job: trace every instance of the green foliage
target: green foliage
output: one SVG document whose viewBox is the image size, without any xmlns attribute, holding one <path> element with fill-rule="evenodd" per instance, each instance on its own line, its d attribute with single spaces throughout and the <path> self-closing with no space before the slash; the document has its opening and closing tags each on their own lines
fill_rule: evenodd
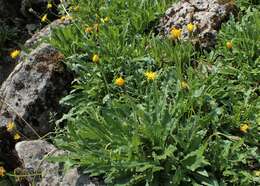
<svg viewBox="0 0 260 186">
<path fill-rule="evenodd" d="M 1 24 L 3 24 L 0 28 L 0 48 L 2 48 L 6 42 L 11 40 L 11 39 L 15 37 L 15 30 L 10 28 L 9 26 L 3 23 Z"/>
<path fill-rule="evenodd" d="M 260 5 L 260 4 L 259 0 L 235 0 L 236 7 L 237 5 L 241 11 L 243 11 L 249 8 L 250 7 L 257 7 L 257 5 Z"/>
<path fill-rule="evenodd" d="M 15 39 L 16 39 L 17 35 L 16 32 L 18 31 L 14 28 L 11 28 L 11 27 L 2 22 L 0 22 L 0 24 L 2 24 L 0 28 L 0 55 L 4 55 L 1 53 L 3 52 L 8 49 L 7 48 L 7 46 L 6 48 L 7 43 Z M 1 56 L 0 58 L 1 60 Z"/>
<path fill-rule="evenodd" d="M 61 103 L 69 105 L 72 109 L 59 121 L 67 121 L 67 127 L 58 131 L 55 140 L 58 146 L 69 151 L 69 155 L 55 160 L 66 162 L 69 166 L 80 165 L 87 174 L 103 177 L 108 185 L 255 185 L 260 184 L 260 178 L 255 175 L 259 168 L 260 158 L 259 148 L 260 120 L 259 90 L 260 54 L 260 11 L 249 7 L 242 18 L 233 18 L 223 26 L 219 34 L 218 44 L 214 50 L 209 53 L 197 53 L 189 42 L 173 42 L 167 38 L 161 38 L 153 33 L 152 26 L 172 1 L 163 1 L 141 0 L 130 2 L 125 0 L 107 1 L 87 1 L 81 0 L 79 4 L 80 9 L 71 13 L 74 18 L 72 25 L 54 31 L 50 43 L 63 52 L 66 58 L 65 62 L 76 75 L 71 94 L 62 99 Z M 148 71 L 154 71 L 157 75 L 155 80 L 147 80 L 144 73 Z M 124 86 L 115 85 L 116 77 L 122 77 L 126 81 Z M 100 58 L 99 64 L 92 62 L 93 54 L 98 54 Z M 239 128 L 245 123 L 250 128 L 245 132 Z M 225 47 L 228 41 L 232 42 L 232 50 Z M 84 32 L 86 27 L 94 29 L 90 32 Z M 109 21 L 104 21 L 105 17 L 109 17 Z"/>
<path fill-rule="evenodd" d="M 200 176 L 200 172 L 194 171 L 197 169 L 203 169 L 208 163 L 204 156 L 206 145 L 199 147 L 205 137 L 206 131 L 202 125 L 197 125 L 198 118 L 190 117 L 184 120 L 179 112 L 185 105 L 179 105 L 179 107 L 172 107 L 173 103 L 169 103 L 167 100 L 169 88 L 165 88 L 163 93 L 157 90 L 156 84 L 151 84 L 148 89 L 147 98 L 140 104 L 128 97 L 124 97 L 119 101 L 115 100 L 107 107 L 99 110 L 89 106 L 86 110 L 88 114 L 74 118 L 68 125 L 71 135 L 66 140 L 66 144 L 62 143 L 62 147 L 71 151 L 70 158 L 73 162 L 80 158 L 80 163 L 87 167 L 87 171 L 94 175 L 106 174 L 106 183 L 122 185 L 130 185 L 137 184 L 144 185 L 144 183 L 151 185 L 166 185 L 170 183 L 174 184 L 181 183 L 186 174 L 196 175 Z M 80 123 L 80 125 L 75 125 L 75 123 Z M 186 106 L 190 107 L 188 102 Z"/>
</svg>

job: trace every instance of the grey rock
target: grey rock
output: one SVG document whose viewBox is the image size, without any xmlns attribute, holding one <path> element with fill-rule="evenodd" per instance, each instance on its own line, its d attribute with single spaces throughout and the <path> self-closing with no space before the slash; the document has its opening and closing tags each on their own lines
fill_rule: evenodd
<svg viewBox="0 0 260 186">
<path fill-rule="evenodd" d="M 17 143 L 15 147 L 19 157 L 23 163 L 24 168 L 28 173 L 35 174 L 39 174 L 41 175 L 36 177 L 28 175 L 27 179 L 30 183 L 34 182 L 36 186 L 103 186 L 104 184 L 99 183 L 96 181 L 92 182 L 89 176 L 80 173 L 80 171 L 76 168 L 72 168 L 65 172 L 62 163 L 53 163 L 48 161 L 48 157 L 53 156 L 64 155 L 66 152 L 59 150 L 54 146 L 46 141 L 40 140 L 35 140 L 33 141 L 25 141 Z"/>
<path fill-rule="evenodd" d="M 165 17 L 161 18 L 160 22 L 158 26 L 158 30 L 161 34 L 165 36 L 169 36 L 170 32 L 174 27 L 182 29 L 182 35 L 181 39 L 188 39 L 192 40 L 195 44 L 199 44 L 203 48 L 213 47 L 216 42 L 217 32 L 220 28 L 222 23 L 227 20 L 227 19 L 234 9 L 234 5 L 232 1 L 226 0 L 181 0 L 181 1 L 172 5 L 166 12 Z M 192 36 L 188 33 L 187 26 L 189 23 L 193 23 L 197 27 Z"/>
<path fill-rule="evenodd" d="M 18 64 L 6 80 L 2 85 L 0 91 L 0 97 L 2 101 L 0 105 L 0 125 L 3 126 L 7 124 L 8 120 L 13 120 L 16 124 L 19 131 L 28 138 L 33 138 L 38 136 L 33 132 L 33 128 L 39 135 L 43 135 L 51 131 L 53 127 L 49 121 L 51 112 L 57 112 L 61 111 L 61 107 L 59 105 L 59 99 L 65 95 L 72 80 L 72 76 L 66 69 L 62 62 L 63 56 L 61 53 L 51 46 L 47 44 L 42 44 L 28 54 L 24 53 L 22 54 Z"/>
</svg>

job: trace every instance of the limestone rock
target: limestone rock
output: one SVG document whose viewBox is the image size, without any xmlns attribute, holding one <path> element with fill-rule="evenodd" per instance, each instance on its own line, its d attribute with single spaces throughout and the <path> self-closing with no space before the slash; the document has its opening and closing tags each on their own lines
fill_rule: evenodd
<svg viewBox="0 0 260 186">
<path fill-rule="evenodd" d="M 63 165 L 60 163 L 52 163 L 47 160 L 49 156 L 55 156 L 64 154 L 65 152 L 57 149 L 52 145 L 45 141 L 41 140 L 36 140 L 34 141 L 25 141 L 17 143 L 15 147 L 19 157 L 23 163 L 24 169 L 29 173 L 40 173 L 41 176 L 35 177 L 28 175 L 28 180 L 31 184 L 34 179 L 34 181 L 36 186 L 99 186 L 103 185 L 97 182 L 92 182 L 89 176 L 81 174 L 79 170 L 76 168 L 71 169 L 67 171 L 63 171 Z"/>
<path fill-rule="evenodd" d="M 57 112 L 61 111 L 59 104 L 59 99 L 65 95 L 72 80 L 72 76 L 61 62 L 63 55 L 50 45 L 46 44 L 42 44 L 27 55 L 25 52 L 21 57 L 18 64 L 3 84 L 0 90 L 0 97 L 2 101 L 0 105 L 0 125 L 2 126 L 6 125 L 9 120 L 13 120 L 16 124 L 19 131 L 28 138 L 36 137 L 36 135 L 30 127 L 34 128 L 39 135 L 43 135 L 51 131 L 53 126 L 49 122 L 51 112 Z"/>
<path fill-rule="evenodd" d="M 220 28 L 222 23 L 227 19 L 234 8 L 233 0 L 181 0 L 181 1 L 172 5 L 166 12 L 165 16 L 161 19 L 158 27 L 158 31 L 165 36 L 169 36 L 170 32 L 174 27 L 182 29 L 182 39 L 191 39 L 194 43 L 198 44 L 203 48 L 214 47 L 216 40 L 217 32 Z M 191 36 L 187 29 L 187 25 L 190 23 L 196 24 L 196 29 Z"/>
</svg>

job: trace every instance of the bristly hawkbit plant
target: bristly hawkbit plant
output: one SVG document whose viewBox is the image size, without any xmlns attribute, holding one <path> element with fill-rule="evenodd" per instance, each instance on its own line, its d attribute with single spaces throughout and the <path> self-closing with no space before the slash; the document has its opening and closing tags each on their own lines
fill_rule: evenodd
<svg viewBox="0 0 260 186">
<path fill-rule="evenodd" d="M 68 151 L 69 155 L 54 160 L 66 162 L 70 166 L 80 166 L 86 173 L 103 178 L 108 185 L 164 186 L 169 185 L 256 185 L 260 183 L 259 172 L 260 156 L 259 152 L 260 130 L 259 124 L 260 118 L 259 80 L 260 64 L 259 52 L 260 18 L 259 10 L 248 3 L 249 8 L 243 14 L 243 18 L 231 18 L 229 22 L 223 25 L 218 38 L 218 45 L 209 53 L 196 52 L 190 43 L 156 36 L 149 27 L 167 8 L 172 1 L 168 0 L 157 1 L 147 0 L 137 0 L 132 2 L 125 0 L 108 1 L 98 0 L 93 1 L 83 0 L 70 6 L 79 8 L 75 12 L 73 7 L 71 12 L 63 11 L 73 15 L 73 23 L 69 26 L 59 29 L 55 29 L 49 42 L 63 52 L 65 57 L 65 62 L 70 69 L 75 72 L 75 80 L 70 94 L 60 101 L 72 108 L 60 121 L 67 121 L 66 129 L 57 130 L 57 135 L 54 140 L 59 147 Z M 242 0 L 237 3 L 247 2 Z"/>
<path fill-rule="evenodd" d="M 130 97 L 122 97 L 120 102 L 115 100 L 107 107 L 100 110 L 93 107 L 86 108 L 86 114 L 80 115 L 69 121 L 68 126 L 69 137 L 67 134 L 57 141 L 61 147 L 70 151 L 70 161 L 81 164 L 93 176 L 100 175 L 104 175 L 106 183 L 110 185 L 177 185 L 182 183 L 211 182 L 209 178 L 202 178 L 204 169 L 209 163 L 205 158 L 204 154 L 207 148 L 208 141 L 204 139 L 207 132 L 203 118 L 199 118 L 190 113 L 185 114 L 181 112 L 186 110 L 190 107 L 190 103 L 177 104 L 168 100 L 170 87 L 166 87 L 159 91 L 155 83 L 148 87 L 147 96 L 142 103 L 138 103 Z M 185 101 L 180 92 L 180 95 L 174 95 Z M 80 125 L 75 125 L 75 123 L 80 123 Z"/>
</svg>

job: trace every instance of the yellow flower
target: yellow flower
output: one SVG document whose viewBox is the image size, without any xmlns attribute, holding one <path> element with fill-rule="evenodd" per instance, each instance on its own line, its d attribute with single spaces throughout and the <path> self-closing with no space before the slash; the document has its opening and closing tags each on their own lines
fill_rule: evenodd
<svg viewBox="0 0 260 186">
<path fill-rule="evenodd" d="M 185 81 L 181 81 L 181 85 L 180 85 L 182 90 L 187 89 L 189 89 L 189 86 L 187 82 Z"/>
<path fill-rule="evenodd" d="M 12 51 L 10 55 L 11 57 L 11 58 L 15 59 L 16 58 L 20 55 L 21 51 L 19 50 L 16 50 Z"/>
<path fill-rule="evenodd" d="M 59 19 L 62 21 L 68 20 L 72 20 L 72 17 L 68 15 L 64 16 L 63 16 Z"/>
<path fill-rule="evenodd" d="M 11 132 L 15 127 L 15 125 L 13 121 L 9 121 L 6 127 L 8 132 Z"/>
<path fill-rule="evenodd" d="M 260 177 L 260 170 L 256 171 L 254 171 L 255 176 Z"/>
<path fill-rule="evenodd" d="M 181 37 L 182 31 L 181 29 L 178 29 L 174 27 L 171 31 L 170 34 L 171 38 L 174 39 L 179 39 Z"/>
<path fill-rule="evenodd" d="M 125 80 L 121 77 L 120 77 L 115 80 L 115 84 L 118 86 L 123 86 L 125 84 Z"/>
<path fill-rule="evenodd" d="M 51 2 L 48 2 L 47 7 L 47 9 L 51 9 L 52 7 L 52 6 Z"/>
<path fill-rule="evenodd" d="M 79 5 L 78 5 L 74 7 L 73 10 L 75 11 L 79 11 Z"/>
<path fill-rule="evenodd" d="M 66 18 L 66 16 L 62 16 L 61 18 L 60 16 L 60 20 L 64 21 Z"/>
<path fill-rule="evenodd" d="M 105 17 L 104 20 L 106 22 L 108 22 L 110 20 L 109 17 Z"/>
<path fill-rule="evenodd" d="M 100 60 L 99 56 L 96 54 L 94 54 L 92 58 L 92 60 L 94 63 L 98 63 Z"/>
<path fill-rule="evenodd" d="M 22 137 L 18 134 L 20 133 L 16 133 L 14 136 L 14 140 L 18 140 Z"/>
<path fill-rule="evenodd" d="M 156 72 L 148 71 L 147 72 L 146 71 L 144 75 L 146 76 L 147 80 L 154 80 L 155 79 L 157 75 Z"/>
<path fill-rule="evenodd" d="M 195 29 L 195 25 L 191 23 L 190 22 L 187 26 L 187 29 L 190 33 L 194 31 Z"/>
<path fill-rule="evenodd" d="M 6 172 L 3 166 L 0 166 L 0 177 L 3 177 L 4 176 Z"/>
<path fill-rule="evenodd" d="M 91 27 L 86 27 L 85 30 L 86 33 L 91 33 L 93 30 L 93 28 Z"/>
<path fill-rule="evenodd" d="M 243 124 L 241 124 L 240 127 L 240 131 L 244 133 L 247 133 L 249 128 L 249 125 L 245 123 Z"/>
<path fill-rule="evenodd" d="M 100 20 L 104 23 L 110 22 L 109 21 L 109 17 L 104 17 L 106 18 Z"/>
<path fill-rule="evenodd" d="M 47 20 L 47 14 L 46 14 L 41 18 L 41 22 L 46 22 Z"/>
<path fill-rule="evenodd" d="M 232 49 L 233 47 L 232 43 L 233 42 L 229 41 L 226 43 L 226 47 L 229 49 Z"/>
</svg>

